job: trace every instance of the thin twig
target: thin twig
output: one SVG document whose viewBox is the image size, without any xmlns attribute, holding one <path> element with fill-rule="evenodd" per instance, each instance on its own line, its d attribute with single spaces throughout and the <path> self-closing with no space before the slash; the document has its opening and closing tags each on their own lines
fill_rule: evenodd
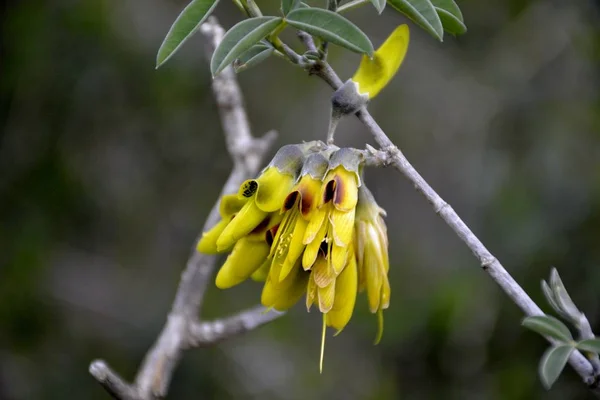
<svg viewBox="0 0 600 400">
<path fill-rule="evenodd" d="M 313 39 L 311 35 L 303 31 L 297 30 L 297 35 L 300 40 L 305 46 L 308 50 L 315 53 L 318 51 Z"/>
<path fill-rule="evenodd" d="M 519 308 L 528 316 L 545 315 L 542 311 L 468 227 L 447 202 L 443 200 L 414 168 L 399 149 L 393 143 L 365 108 L 355 114 L 361 122 L 366 126 L 382 150 L 374 155 L 380 159 L 383 165 L 391 165 L 400 172 L 410 181 L 417 191 L 423 195 L 432 206 L 434 210 L 469 248 L 478 260 L 481 266 Z M 588 386 L 596 395 L 600 397 L 600 389 L 598 385 L 598 378 L 591 363 L 578 351 L 574 351 L 569 360 L 570 364 Z M 321 66 L 315 73 L 335 90 L 342 86 L 342 81 L 328 63 L 323 62 Z"/>
<path fill-rule="evenodd" d="M 208 346 L 236 335 L 250 331 L 279 317 L 285 313 L 259 306 L 221 320 L 191 324 L 189 333 L 190 335 L 190 346 Z"/>
<path fill-rule="evenodd" d="M 183 272 L 176 296 L 164 327 L 152 348 L 147 353 L 133 384 L 128 384 L 121 378 L 102 360 L 95 360 L 90 366 L 90 372 L 114 398 L 122 400 L 152 400 L 165 397 L 173 373 L 184 350 L 191 347 L 212 344 L 231 336 L 253 329 L 274 319 L 283 314 L 274 312 L 265 313 L 264 308 L 254 308 L 233 316 L 210 322 L 201 322 L 198 316 L 207 285 L 212 276 L 216 260 L 215 256 L 198 253 L 194 248 Z M 222 194 L 235 192 L 244 180 L 256 174 L 264 156 L 276 138 L 276 134 L 273 130 L 261 138 L 254 138 L 251 133 L 241 94 L 233 69 L 229 67 L 214 79 L 212 87 L 222 123 L 228 151 L 233 161 L 233 169 L 222 190 Z M 216 19 L 212 18 L 202 25 L 201 30 L 207 41 L 206 52 L 210 56 L 224 35 L 224 30 L 217 24 Z M 207 230 L 219 221 L 218 201 L 208 216 L 203 231 Z"/>
</svg>

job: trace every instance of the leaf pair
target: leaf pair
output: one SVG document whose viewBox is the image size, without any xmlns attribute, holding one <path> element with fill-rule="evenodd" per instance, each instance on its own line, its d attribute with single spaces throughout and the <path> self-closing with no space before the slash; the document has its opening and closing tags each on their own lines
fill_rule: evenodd
<svg viewBox="0 0 600 400">
<path fill-rule="evenodd" d="M 557 379 L 564 368 L 571 354 L 576 348 L 582 351 L 598 354 L 600 353 L 600 339 L 596 338 L 575 342 L 571 333 L 565 324 L 556 318 L 546 315 L 524 318 L 522 325 L 544 336 L 558 340 L 559 344 L 550 347 L 544 354 L 540 362 L 539 369 L 540 377 L 544 386 L 549 389 Z"/>
<path fill-rule="evenodd" d="M 240 57 L 251 59 L 252 65 L 267 58 L 274 50 L 255 45 L 287 24 L 318 37 L 356 52 L 372 55 L 374 50 L 369 38 L 357 27 L 348 20 L 337 14 L 327 10 L 312 8 L 298 8 L 291 11 L 285 19 L 280 17 L 259 17 L 243 20 L 230 29 L 224 36 L 222 41 L 215 51 L 211 61 L 211 73 L 215 76 L 231 63 Z M 243 64 L 248 68 L 250 61 Z M 245 54 L 250 51 L 250 56 Z"/>
<path fill-rule="evenodd" d="M 392 7 L 405 15 L 419 25 L 437 39 L 443 41 L 444 30 L 451 34 L 456 35 L 465 33 L 467 29 L 464 23 L 462 14 L 458 6 L 454 0 L 387 0 Z"/>
</svg>

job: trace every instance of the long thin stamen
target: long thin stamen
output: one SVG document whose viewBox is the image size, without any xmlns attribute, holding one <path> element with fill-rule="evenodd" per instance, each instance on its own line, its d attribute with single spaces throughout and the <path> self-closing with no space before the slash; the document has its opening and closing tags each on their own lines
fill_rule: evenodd
<svg viewBox="0 0 600 400">
<path fill-rule="evenodd" d="M 320 372 L 321 374 L 323 369 L 324 351 L 325 346 L 326 330 L 326 314 L 323 314 L 322 336 L 321 346 L 320 359 Z"/>
<path fill-rule="evenodd" d="M 378 327 L 378 329 L 374 343 L 376 346 L 381 341 L 383 333 L 384 326 L 383 309 L 379 309 L 377 313 Z"/>
</svg>

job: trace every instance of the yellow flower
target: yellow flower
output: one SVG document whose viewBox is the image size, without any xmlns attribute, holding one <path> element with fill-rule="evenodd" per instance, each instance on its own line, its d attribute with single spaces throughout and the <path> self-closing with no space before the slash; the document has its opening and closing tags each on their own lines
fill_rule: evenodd
<svg viewBox="0 0 600 400">
<path fill-rule="evenodd" d="M 269 255 L 273 234 L 283 218 L 279 212 L 302 167 L 306 151 L 310 151 L 312 144 L 290 145 L 282 147 L 257 179 L 248 180 L 241 185 L 237 195 L 224 195 L 220 205 L 221 221 L 203 235 L 197 247 L 200 252 L 213 253 L 233 250 L 217 274 L 216 285 L 220 288 L 228 288 L 238 284 L 251 276 L 259 280 L 265 273 L 265 268 L 260 269 Z"/>
<path fill-rule="evenodd" d="M 383 330 L 383 310 L 389 307 L 391 290 L 388 278 L 389 265 L 387 229 L 382 217 L 385 216 L 385 211 L 378 206 L 369 190 L 364 185 L 359 188 L 358 198 L 359 197 L 355 223 L 356 231 L 355 241 L 360 290 L 366 289 L 369 308 L 371 312 L 378 313 L 379 327 L 376 339 L 376 343 L 380 341 Z"/>
<path fill-rule="evenodd" d="M 358 195 L 360 155 L 351 149 L 340 149 L 332 153 L 329 161 L 323 153 L 312 154 L 307 158 L 298 182 L 287 197 L 282 208 L 283 218 L 276 231 L 269 256 L 270 267 L 261 298 L 263 305 L 281 310 L 289 308 L 306 292 L 307 298 L 307 308 L 317 301 L 320 310 L 325 316 L 324 323 L 340 331 L 344 328 L 352 315 L 357 291 L 357 267 L 353 244 L 355 208 L 358 200 Z"/>
<path fill-rule="evenodd" d="M 263 293 L 262 302 L 266 307 L 273 307 L 279 310 L 283 310 L 293 305 L 306 290 L 306 280 L 309 274 L 301 270 L 301 256 L 305 247 L 303 241 L 304 235 L 310 219 L 315 211 L 321 189 L 321 181 L 328 167 L 328 161 L 324 154 L 315 153 L 308 156 L 301 172 L 299 180 L 286 198 L 281 209 L 282 219 L 274 234 L 269 257 L 270 267 Z M 301 280 L 303 286 L 300 294 L 296 291 Z"/>
<path fill-rule="evenodd" d="M 277 211 L 281 206 L 290 189 L 293 185 L 302 166 L 305 150 L 302 145 L 288 145 L 281 148 L 270 163 L 263 171 L 258 178 L 245 181 L 240 187 L 237 195 L 227 195 L 223 196 L 220 206 L 221 221 L 210 230 L 204 233 L 197 247 L 198 251 L 211 254 L 230 250 L 237 240 L 247 235 L 266 221 L 270 213 Z"/>
<path fill-rule="evenodd" d="M 338 333 L 342 331 L 349 321 L 353 313 L 357 292 L 357 267 L 354 249 L 352 243 L 349 248 L 348 263 L 334 280 L 329 280 L 326 271 L 330 271 L 327 266 L 328 262 L 322 254 L 319 255 L 312 270 L 306 291 L 306 306 L 309 311 L 312 305 L 316 301 L 321 312 L 325 313 L 325 325 L 336 329 Z"/>
<path fill-rule="evenodd" d="M 331 327 L 340 333 L 352 317 L 358 291 L 366 288 L 370 311 L 379 315 L 378 341 L 382 331 L 382 310 L 389 306 L 390 288 L 387 275 L 389 268 L 386 228 L 382 218 L 384 214 L 360 179 L 363 157 L 361 152 L 354 149 L 331 147 L 323 151 L 306 144 L 283 147 L 258 178 L 244 182 L 237 194 L 223 196 L 219 210 L 222 220 L 204 235 L 198 243 L 198 251 L 209 253 L 232 251 L 216 276 L 216 285 L 220 288 L 229 288 L 249 278 L 265 282 L 260 299 L 264 306 L 282 311 L 290 308 L 305 294 L 307 310 L 315 303 L 324 317 L 321 353 L 322 368 L 326 328 Z"/>
<path fill-rule="evenodd" d="M 216 244 L 217 240 L 223 231 L 236 214 L 237 214 L 247 201 L 247 198 L 238 198 L 237 194 L 230 194 L 222 196 L 219 206 L 219 211 L 221 219 L 214 227 L 207 232 L 204 232 L 200 240 L 197 245 L 197 251 L 208 254 L 213 254 L 218 253 Z"/>
<path fill-rule="evenodd" d="M 329 164 L 329 170 L 323 180 L 321 188 L 320 202 L 316 210 L 311 217 L 305 232 L 303 242 L 306 246 L 302 261 L 304 269 L 309 270 L 317 259 L 318 253 L 322 250 L 327 256 L 327 282 L 339 275 L 347 262 L 348 248 L 353 236 L 353 229 L 355 210 L 358 198 L 357 191 L 360 184 L 358 168 L 361 160 L 353 150 L 344 148 L 333 153 Z"/>
<path fill-rule="evenodd" d="M 402 63 L 408 49 L 409 37 L 409 27 L 405 24 L 396 28 L 386 40 L 375 52 L 372 59 L 363 55 L 360 66 L 351 80 L 356 83 L 358 93 L 368 95 L 369 99 L 373 98 L 386 86 L 396 73 Z"/>
<path fill-rule="evenodd" d="M 260 268 L 269 254 L 270 246 L 268 240 L 271 229 L 279 223 L 281 219 L 278 214 L 272 213 L 264 221 L 249 234 L 239 239 L 235 244 L 231 253 L 225 262 L 219 270 L 216 277 L 216 286 L 222 289 L 230 288 L 246 280 Z"/>
</svg>

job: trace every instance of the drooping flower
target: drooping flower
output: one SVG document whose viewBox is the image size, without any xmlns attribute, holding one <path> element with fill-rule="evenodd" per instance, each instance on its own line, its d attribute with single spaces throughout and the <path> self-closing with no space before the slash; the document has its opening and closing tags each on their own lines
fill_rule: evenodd
<svg viewBox="0 0 600 400">
<path fill-rule="evenodd" d="M 321 192 L 322 179 L 328 167 L 327 153 L 315 153 L 308 156 L 301 172 L 298 182 L 286 197 L 281 210 L 283 217 L 274 236 L 269 255 L 270 268 L 261 298 L 262 305 L 280 310 L 284 310 L 295 304 L 306 291 L 306 286 L 309 274 L 303 270 L 301 265 L 302 255 L 305 249 L 304 236 L 311 217 L 317 212 L 318 198 Z"/>
<path fill-rule="evenodd" d="M 353 149 L 343 148 L 336 151 L 331 155 L 327 172 L 322 182 L 318 206 L 312 214 L 304 235 L 303 242 L 306 246 L 302 260 L 302 265 L 305 270 L 310 271 L 306 293 L 306 304 L 308 310 L 315 302 L 323 315 L 323 328 L 320 367 L 322 370 L 326 326 L 332 327 L 340 333 L 349 321 L 353 312 L 357 291 L 357 266 L 353 244 L 355 212 L 358 200 L 358 188 L 361 184 L 360 178 L 361 156 Z"/>
<path fill-rule="evenodd" d="M 245 181 L 240 187 L 238 194 L 239 198 L 248 200 L 236 215 L 224 229 L 217 240 L 216 245 L 219 252 L 228 250 L 239 239 L 250 233 L 266 219 L 269 213 L 273 213 L 279 210 L 290 190 L 293 186 L 301 169 L 305 155 L 302 145 L 288 145 L 281 148 L 270 163 L 262 172 L 258 178 Z"/>
<path fill-rule="evenodd" d="M 383 211 L 375 202 L 371 194 L 361 181 L 362 152 L 347 148 L 310 146 L 306 144 L 282 149 L 257 179 L 244 182 L 237 195 L 224 195 L 220 207 L 221 221 L 212 229 L 204 234 L 198 245 L 199 251 L 214 253 L 233 249 L 216 276 L 216 285 L 221 288 L 229 288 L 249 278 L 264 282 L 261 298 L 263 306 L 280 310 L 290 309 L 305 293 L 307 310 L 316 305 L 323 316 L 323 334 L 321 356 L 322 365 L 326 327 L 333 327 L 339 334 L 351 319 L 359 289 L 366 289 L 369 308 L 380 317 L 379 339 L 382 325 L 382 310 L 389 306 L 389 290 L 386 228 L 382 218 Z"/>
<path fill-rule="evenodd" d="M 327 267 L 332 269 L 335 277 L 341 272 L 347 260 L 348 246 L 352 240 L 355 209 L 358 200 L 357 193 L 360 183 L 359 168 L 362 160 L 353 149 L 343 148 L 333 153 L 329 162 L 328 170 L 323 180 L 318 206 L 316 211 L 311 217 L 305 233 L 303 242 L 307 245 L 303 258 L 303 267 L 308 270 L 315 262 L 319 251 L 324 245 L 328 258 L 328 263 Z"/>
<path fill-rule="evenodd" d="M 278 211 L 293 185 L 302 167 L 305 153 L 311 149 L 311 143 L 299 145 L 290 145 L 282 147 L 258 178 L 245 181 L 241 186 L 237 195 L 227 195 L 223 197 L 220 206 L 221 221 L 203 235 L 197 246 L 199 251 L 207 253 L 224 252 L 234 248 L 217 274 L 216 285 L 220 288 L 227 288 L 237 285 L 258 271 L 269 255 L 270 245 L 268 238 L 274 228 L 279 225 L 281 218 Z"/>
<path fill-rule="evenodd" d="M 388 246 L 387 229 L 383 217 L 386 213 L 376 202 L 371 192 L 364 185 L 359 188 L 358 196 L 359 200 L 356 213 L 356 233 L 355 242 L 359 281 L 359 290 L 366 290 L 367 298 L 370 311 L 378 314 L 379 327 L 375 343 L 380 341 L 383 330 L 383 310 L 389 307 L 391 291 L 388 276 L 389 269 Z"/>
</svg>

